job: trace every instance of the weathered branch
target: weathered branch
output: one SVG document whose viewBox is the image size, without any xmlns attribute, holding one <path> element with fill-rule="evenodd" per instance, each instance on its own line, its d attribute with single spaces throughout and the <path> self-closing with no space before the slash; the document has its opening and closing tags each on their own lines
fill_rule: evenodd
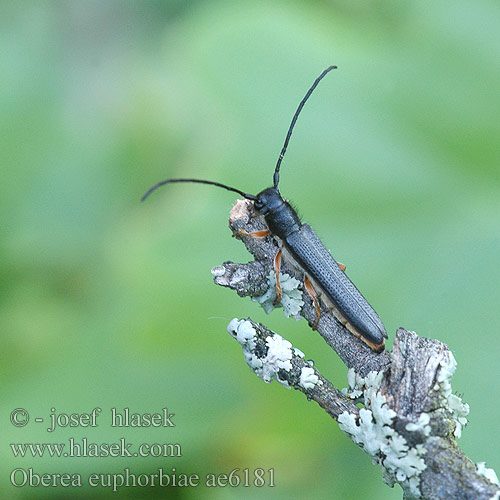
<svg viewBox="0 0 500 500">
<path fill-rule="evenodd" d="M 335 387 L 312 366 L 311 362 L 304 359 L 304 354 L 279 335 L 267 329 L 264 325 L 258 324 L 249 319 L 239 321 L 235 319 L 228 325 L 228 330 L 241 344 L 253 370 L 266 382 L 270 382 L 273 378 L 288 388 L 293 388 L 302 392 L 310 399 L 316 401 L 333 418 L 337 420 L 340 415 L 346 411 L 353 414 L 359 414 L 359 409 L 355 403 Z"/>
<path fill-rule="evenodd" d="M 421 338 L 416 333 L 398 329 L 392 352 L 376 353 L 346 330 L 324 306 L 317 329 L 328 345 L 334 349 L 349 369 L 348 376 L 349 388 L 341 392 L 304 359 L 304 355 L 283 338 L 251 320 L 233 320 L 227 329 L 242 345 L 248 365 L 268 383 L 273 379 L 288 387 L 293 387 L 315 401 L 339 423 L 340 428 L 381 466 L 385 481 L 390 485 L 400 483 L 406 498 L 439 499 L 459 499 L 500 500 L 500 488 L 495 473 L 481 464 L 473 464 L 457 446 L 456 439 L 461 433 L 469 407 L 452 393 L 450 382 L 456 366 L 453 356 L 446 345 L 436 340 Z M 238 200 L 231 212 L 229 224 L 234 236 L 241 239 L 256 260 L 247 264 L 225 263 L 212 269 L 215 283 L 236 290 L 240 296 L 249 296 L 258 301 L 267 309 L 271 308 L 275 298 L 273 280 L 273 259 L 279 246 L 273 237 L 251 238 L 242 234 L 265 229 L 265 222 L 254 212 L 250 200 Z M 283 306 L 287 315 L 300 315 L 312 324 L 317 315 L 308 294 L 302 292 L 302 277 L 299 271 L 283 260 L 281 268 L 284 292 Z M 364 408 L 358 409 L 357 402 L 364 402 Z"/>
</svg>

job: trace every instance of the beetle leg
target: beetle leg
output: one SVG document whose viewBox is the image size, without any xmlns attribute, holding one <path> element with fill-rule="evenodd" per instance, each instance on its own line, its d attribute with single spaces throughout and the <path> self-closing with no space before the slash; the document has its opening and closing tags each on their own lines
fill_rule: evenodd
<svg viewBox="0 0 500 500">
<path fill-rule="evenodd" d="M 321 316 L 321 312 L 316 292 L 313 287 L 307 276 L 305 276 L 304 282 L 305 288 L 307 292 L 310 296 L 312 299 L 314 303 L 316 314 L 316 318 L 312 326 L 312 329 L 315 330 L 317 329 L 318 323 Z"/>
<path fill-rule="evenodd" d="M 263 230 L 252 232 L 249 233 L 241 229 L 237 232 L 241 235 L 253 238 L 261 238 L 266 236 L 271 232 L 268 230 Z"/>
<path fill-rule="evenodd" d="M 275 274 L 276 288 L 276 293 L 277 295 L 273 305 L 277 305 L 281 300 L 282 296 L 282 292 L 281 285 L 279 280 L 279 276 L 281 261 L 282 250 L 280 249 L 277 253 L 274 259 L 273 265 Z"/>
<path fill-rule="evenodd" d="M 346 267 L 347 266 L 342 263 L 337 261 L 338 266 L 342 269 L 341 270 L 345 272 Z"/>
</svg>

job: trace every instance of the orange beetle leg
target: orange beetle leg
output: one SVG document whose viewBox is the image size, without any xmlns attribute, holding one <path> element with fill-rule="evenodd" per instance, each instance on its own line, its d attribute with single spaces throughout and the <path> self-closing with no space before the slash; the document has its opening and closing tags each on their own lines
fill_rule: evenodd
<svg viewBox="0 0 500 500">
<path fill-rule="evenodd" d="M 304 280 L 304 282 L 305 288 L 307 292 L 311 297 L 314 303 L 316 314 L 316 318 L 312 326 L 312 329 L 315 330 L 317 329 L 318 323 L 321 316 L 321 312 L 316 292 L 313 287 L 307 276 L 306 276 Z"/>
<path fill-rule="evenodd" d="M 241 229 L 237 232 L 241 235 L 253 238 L 261 238 L 266 236 L 271 232 L 268 230 L 263 230 L 252 232 L 249 233 Z"/>
<path fill-rule="evenodd" d="M 282 292 L 281 285 L 279 280 L 279 276 L 281 261 L 282 250 L 280 249 L 275 256 L 273 265 L 275 274 L 276 286 L 276 293 L 277 295 L 273 305 L 277 305 L 281 300 L 282 296 Z"/>
</svg>

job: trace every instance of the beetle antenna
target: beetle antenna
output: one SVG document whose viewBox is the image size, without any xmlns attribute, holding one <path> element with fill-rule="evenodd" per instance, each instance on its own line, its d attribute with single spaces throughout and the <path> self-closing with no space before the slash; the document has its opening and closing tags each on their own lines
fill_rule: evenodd
<svg viewBox="0 0 500 500">
<path fill-rule="evenodd" d="M 216 182 L 197 179 L 183 179 L 175 178 L 173 179 L 168 179 L 160 182 L 151 187 L 142 197 L 141 200 L 142 201 L 146 200 L 152 193 L 160 187 L 166 184 L 171 183 L 198 183 L 218 186 L 227 190 L 235 192 L 248 199 L 256 201 L 257 197 L 253 195 L 245 193 L 239 189 L 233 188 L 223 184 Z"/>
<path fill-rule="evenodd" d="M 294 127 L 298 117 L 303 107 L 308 99 L 319 83 L 327 73 L 333 69 L 338 67 L 333 65 L 325 69 L 314 82 L 300 103 L 294 115 L 290 126 L 283 146 L 276 165 L 274 175 L 274 187 L 277 188 L 279 181 L 279 173 L 280 167 L 288 145 Z"/>
</svg>

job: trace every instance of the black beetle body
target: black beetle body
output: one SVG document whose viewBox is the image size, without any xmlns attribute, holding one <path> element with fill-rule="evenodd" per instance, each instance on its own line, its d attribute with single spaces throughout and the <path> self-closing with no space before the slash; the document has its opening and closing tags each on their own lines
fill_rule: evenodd
<svg viewBox="0 0 500 500">
<path fill-rule="evenodd" d="M 370 346 L 376 350 L 380 350 L 387 335 L 384 327 L 378 315 L 339 266 L 310 226 L 306 224 L 302 224 L 296 212 L 290 204 L 283 199 L 277 188 L 272 187 L 266 189 L 257 195 L 254 204 L 255 208 L 265 219 L 271 233 L 280 239 L 284 248 L 291 259 L 324 295 L 328 306 L 332 309 L 339 320 L 353 333 L 357 336 L 367 340 Z"/>
</svg>

